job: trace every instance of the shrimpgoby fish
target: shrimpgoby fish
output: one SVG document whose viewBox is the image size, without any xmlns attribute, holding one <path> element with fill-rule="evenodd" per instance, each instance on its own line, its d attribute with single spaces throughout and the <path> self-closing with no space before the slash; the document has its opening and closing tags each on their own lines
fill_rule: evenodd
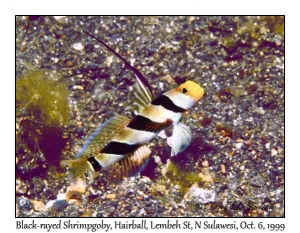
<svg viewBox="0 0 300 233">
<path fill-rule="evenodd" d="M 176 88 L 168 91 L 155 98 L 149 84 L 141 72 L 127 62 L 122 56 L 117 53 L 103 41 L 88 33 L 84 32 L 98 41 L 125 63 L 126 67 L 135 73 L 136 80 L 134 94 L 136 98 L 135 101 L 139 110 L 136 116 L 131 119 L 121 115 L 117 115 L 108 120 L 95 131 L 87 140 L 82 148 L 77 154 L 76 159 L 63 161 L 66 164 L 70 166 L 70 172 L 73 178 L 81 176 L 84 172 L 88 171 L 94 174 L 101 172 L 105 174 L 108 180 L 119 180 L 125 177 L 131 176 L 142 171 L 148 162 L 151 151 L 146 144 L 158 135 L 163 134 L 164 130 L 173 126 L 172 136 L 168 140 L 168 144 L 171 145 L 171 157 L 185 150 L 190 143 L 192 138 L 190 129 L 185 125 L 179 122 L 183 113 L 189 109 L 204 96 L 204 89 L 198 84 L 192 81 L 187 81 Z"/>
</svg>

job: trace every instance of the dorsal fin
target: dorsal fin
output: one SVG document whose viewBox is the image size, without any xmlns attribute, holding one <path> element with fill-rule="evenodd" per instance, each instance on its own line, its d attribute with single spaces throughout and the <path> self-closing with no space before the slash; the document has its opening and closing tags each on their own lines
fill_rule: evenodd
<svg viewBox="0 0 300 233">
<path fill-rule="evenodd" d="M 139 112 L 147 105 L 153 100 L 153 95 L 151 91 L 143 84 L 139 78 L 137 78 L 137 80 L 134 86 L 135 104 L 137 105 Z"/>
<path fill-rule="evenodd" d="M 135 102 L 138 106 L 139 110 L 150 103 L 153 99 L 154 95 L 153 94 L 152 89 L 149 83 L 142 73 L 136 68 L 132 66 L 129 62 L 113 49 L 102 40 L 95 36 L 85 31 L 82 32 L 96 40 L 101 44 L 109 51 L 115 55 L 117 57 L 123 62 L 124 62 L 126 68 L 130 70 L 135 73 L 136 82 L 134 86 L 135 92 L 135 98 L 136 96 Z"/>
</svg>

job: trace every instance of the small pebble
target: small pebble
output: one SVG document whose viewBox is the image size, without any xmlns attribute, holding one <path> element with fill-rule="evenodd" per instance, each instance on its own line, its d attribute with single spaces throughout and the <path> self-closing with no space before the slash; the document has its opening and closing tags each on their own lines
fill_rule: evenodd
<svg viewBox="0 0 300 233">
<path fill-rule="evenodd" d="M 226 173 L 226 168 L 224 164 L 222 164 L 220 165 L 221 173 L 224 174 Z"/>
<path fill-rule="evenodd" d="M 67 194 L 68 193 L 61 193 L 57 194 L 57 201 L 63 200 L 67 200 L 68 199 Z"/>
<path fill-rule="evenodd" d="M 56 201 L 57 200 L 51 200 L 47 202 L 45 208 L 46 209 L 52 208 L 52 207 Z"/>
<path fill-rule="evenodd" d="M 260 107 L 256 109 L 256 112 L 259 114 L 264 115 L 265 114 L 265 110 L 261 107 Z"/>
<path fill-rule="evenodd" d="M 59 21 L 67 17 L 65 16 L 53 16 L 55 20 Z"/>
<path fill-rule="evenodd" d="M 45 204 L 41 201 L 31 200 L 31 204 L 32 204 L 34 210 L 37 211 L 41 211 L 45 209 Z"/>
<path fill-rule="evenodd" d="M 235 143 L 235 145 L 236 149 L 240 150 L 242 148 L 243 144 L 242 142 L 240 143 Z"/>
<path fill-rule="evenodd" d="M 32 207 L 31 202 L 28 198 L 21 196 L 23 197 L 18 198 L 18 205 L 20 210 L 30 210 Z"/>
<path fill-rule="evenodd" d="M 202 166 L 204 167 L 208 167 L 209 166 L 209 162 L 206 160 L 202 162 Z"/>
<path fill-rule="evenodd" d="M 28 189 L 27 184 L 22 181 L 18 179 L 16 181 L 16 193 L 19 194 L 26 194 Z"/>
<path fill-rule="evenodd" d="M 208 173 L 206 174 L 205 174 L 201 172 L 198 174 L 198 175 L 202 182 L 211 183 L 213 183 L 214 179 L 212 175 Z"/>
<path fill-rule="evenodd" d="M 271 149 L 271 154 L 272 156 L 276 156 L 278 153 L 278 151 L 274 148 Z"/>
<path fill-rule="evenodd" d="M 75 43 L 74 45 L 73 43 L 73 47 L 72 45 L 73 49 L 74 49 L 78 51 L 80 51 L 84 49 L 84 45 L 83 47 L 82 43 Z"/>
<path fill-rule="evenodd" d="M 58 212 L 63 210 L 68 206 L 68 202 L 65 200 L 58 200 L 60 201 L 56 201 L 53 205 L 52 208 L 56 209 L 57 212 L 58 210 Z"/>
<path fill-rule="evenodd" d="M 112 214 L 115 212 L 115 206 L 114 208 L 113 206 L 109 208 L 108 211 L 111 215 Z"/>
<path fill-rule="evenodd" d="M 111 200 L 116 198 L 116 194 L 111 193 L 113 194 L 107 194 L 105 197 L 106 199 L 110 199 Z"/>
</svg>

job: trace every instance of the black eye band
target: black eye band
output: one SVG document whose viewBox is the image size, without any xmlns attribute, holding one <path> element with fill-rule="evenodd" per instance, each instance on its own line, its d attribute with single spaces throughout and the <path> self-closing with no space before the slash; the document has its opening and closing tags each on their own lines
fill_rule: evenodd
<svg viewBox="0 0 300 233">
<path fill-rule="evenodd" d="M 174 104 L 174 102 L 168 97 L 164 95 L 162 95 L 158 97 L 151 102 L 154 105 L 160 105 L 164 107 L 164 108 L 174 112 L 176 113 L 179 112 L 184 112 L 187 110 L 185 109 L 184 109 Z"/>
</svg>

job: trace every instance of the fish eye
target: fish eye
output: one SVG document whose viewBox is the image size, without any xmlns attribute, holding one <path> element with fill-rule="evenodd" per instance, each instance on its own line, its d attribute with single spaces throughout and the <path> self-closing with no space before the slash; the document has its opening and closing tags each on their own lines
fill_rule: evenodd
<svg viewBox="0 0 300 233">
<path fill-rule="evenodd" d="M 185 88 L 183 88 L 182 91 L 182 93 L 187 93 L 187 89 Z"/>
</svg>

